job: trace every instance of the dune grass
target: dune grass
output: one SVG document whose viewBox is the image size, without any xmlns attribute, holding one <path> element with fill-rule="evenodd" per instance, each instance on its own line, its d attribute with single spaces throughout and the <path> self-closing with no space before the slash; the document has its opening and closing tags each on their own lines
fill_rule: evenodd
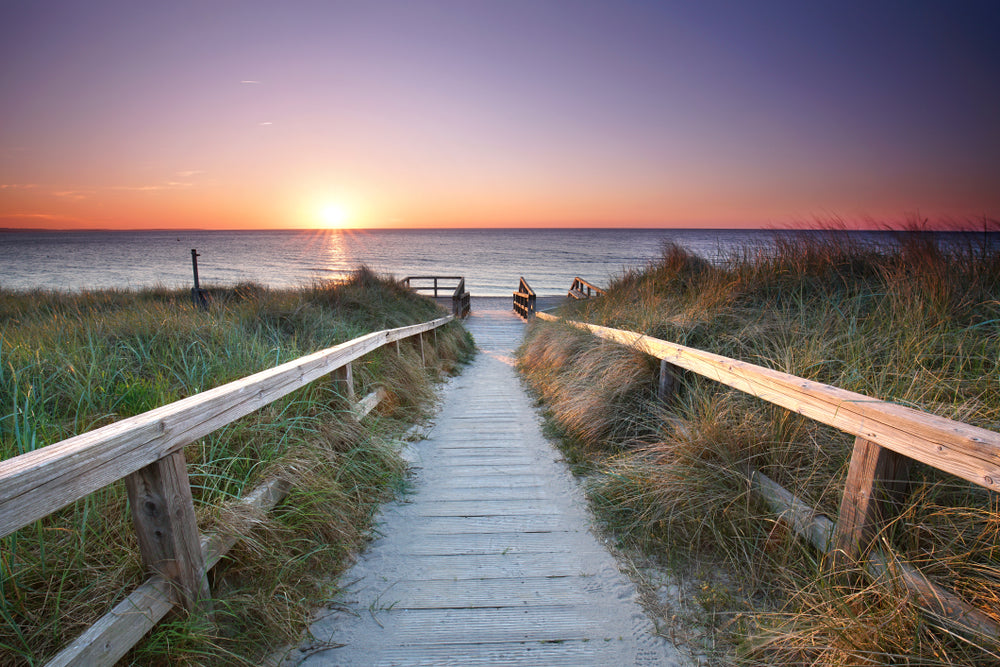
<svg viewBox="0 0 1000 667">
<path fill-rule="evenodd" d="M 353 364 L 359 397 L 380 385 L 389 395 L 362 425 L 348 417 L 346 403 L 323 378 L 188 446 L 185 451 L 201 532 L 224 531 L 246 536 L 210 574 L 216 612 L 215 625 L 179 614 L 165 620 L 127 658 L 134 664 L 256 664 L 269 649 L 299 636 L 314 605 L 328 594 L 328 581 L 362 542 L 377 504 L 402 483 L 404 468 L 395 443 L 401 433 L 424 414 L 433 398 L 433 379 L 452 372 L 472 354 L 471 338 L 459 324 L 449 324 L 427 339 L 425 368 L 412 341 L 374 352 Z M 0 292 L 0 458 L 8 458 L 199 392 L 373 331 L 426 321 L 442 314 L 434 303 L 400 288 L 394 281 L 361 269 L 347 282 L 277 292 L 252 284 L 209 288 L 212 304 L 206 312 L 193 307 L 188 291 L 160 289 L 79 293 Z M 129 517 L 123 483 L 118 482 L 0 541 L 0 665 L 43 663 L 145 579 Z M 236 512 L 226 506 L 276 472 L 297 478 L 289 498 L 267 516 Z"/>
<path fill-rule="evenodd" d="M 831 578 L 823 556 L 796 538 L 750 491 L 742 470 L 750 464 L 829 517 L 837 517 L 853 437 L 694 374 L 684 374 L 680 396 L 668 405 L 655 399 L 655 361 L 563 325 L 538 322 L 519 351 L 519 366 L 544 404 L 578 468 L 588 472 L 590 495 L 609 529 L 624 542 L 673 561 L 726 563 L 733 584 L 712 602 L 712 622 L 728 648 L 716 657 L 748 664 L 1000 664 L 1000 640 L 965 631 L 920 609 L 892 577 Z M 1000 252 L 977 236 L 961 247 L 942 248 L 932 234 L 908 233 L 882 248 L 859 244 L 844 236 L 781 240 L 769 251 L 743 249 L 716 267 L 671 245 L 650 266 L 623 274 L 609 286 L 607 296 L 567 307 L 562 316 L 636 331 L 1000 431 Z M 1000 623 L 1000 500 L 996 494 L 917 464 L 910 499 L 879 539 L 898 559 L 910 563 Z"/>
</svg>

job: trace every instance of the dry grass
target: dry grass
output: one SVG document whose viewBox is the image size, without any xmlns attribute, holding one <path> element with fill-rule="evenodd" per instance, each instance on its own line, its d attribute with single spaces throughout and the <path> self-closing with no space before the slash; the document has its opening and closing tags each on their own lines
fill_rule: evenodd
<svg viewBox="0 0 1000 667">
<path fill-rule="evenodd" d="M 299 634 L 314 602 L 324 594 L 321 582 L 343 566 L 348 553 L 362 542 L 375 506 L 401 482 L 402 463 L 393 444 L 395 437 L 423 414 L 433 396 L 433 382 L 472 354 L 471 338 L 457 323 L 425 337 L 426 369 L 411 341 L 373 353 L 354 363 L 358 395 L 384 385 L 389 396 L 362 425 L 352 421 L 329 379 L 321 379 L 185 448 L 200 529 L 246 536 L 211 573 L 218 623 L 210 628 L 199 619 L 178 616 L 158 626 L 128 658 L 137 664 L 256 664 L 268 648 Z M 163 290 L 94 292 L 78 294 L 0 292 L 0 458 L 6 458 L 219 385 L 374 330 L 425 321 L 441 314 L 431 302 L 363 269 L 345 284 L 319 284 L 303 290 L 275 291 L 252 285 L 210 289 L 212 304 L 207 313 L 193 308 L 188 292 Z M 32 664 L 50 657 L 145 579 L 120 481 L 0 541 L 0 665 Z M 298 478 L 289 498 L 268 516 L 230 510 L 226 506 L 275 473 Z"/>
<path fill-rule="evenodd" d="M 578 332 L 540 322 L 533 327 L 520 353 L 521 368 L 562 431 L 572 436 L 572 450 L 591 474 L 591 495 L 609 528 L 626 543 L 691 561 L 723 559 L 737 582 L 712 617 L 729 641 L 730 651 L 718 658 L 757 664 L 1000 664 L 999 640 L 964 631 L 920 608 L 893 578 L 874 579 L 861 573 L 833 585 L 821 555 L 802 543 L 751 494 L 743 471 L 748 464 L 761 470 L 819 511 L 836 519 L 853 438 L 706 379 L 685 374 L 680 396 L 668 406 L 653 397 L 654 365 Z M 645 270 L 626 273 L 610 286 L 606 297 L 575 304 L 562 313 L 568 317 L 648 334 L 996 430 L 1000 422 L 1000 251 L 974 236 L 964 246 L 943 248 L 929 234 L 909 233 L 887 247 L 862 246 L 844 235 L 780 241 L 769 252 L 746 248 L 714 267 L 671 245 Z M 911 495 L 895 521 L 879 536 L 892 552 L 1000 623 L 1000 509 L 996 495 L 918 464 Z"/>
</svg>

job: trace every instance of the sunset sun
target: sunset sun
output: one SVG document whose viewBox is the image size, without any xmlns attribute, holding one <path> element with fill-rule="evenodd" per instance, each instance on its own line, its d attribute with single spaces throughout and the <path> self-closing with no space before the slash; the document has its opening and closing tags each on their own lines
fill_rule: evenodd
<svg viewBox="0 0 1000 667">
<path fill-rule="evenodd" d="M 341 229 L 348 225 L 351 221 L 351 213 L 349 209 L 341 203 L 331 202 L 323 205 L 319 210 L 319 219 L 321 226 L 330 229 Z"/>
</svg>

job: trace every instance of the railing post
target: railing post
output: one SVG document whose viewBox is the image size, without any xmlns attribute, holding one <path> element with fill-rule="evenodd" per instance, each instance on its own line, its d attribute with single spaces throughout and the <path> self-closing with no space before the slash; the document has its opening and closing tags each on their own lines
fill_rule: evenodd
<svg viewBox="0 0 1000 667">
<path fill-rule="evenodd" d="M 424 349 L 424 336 L 422 331 L 419 335 L 418 333 L 422 366 L 426 366 L 425 354 Z"/>
<path fill-rule="evenodd" d="M 212 613 L 212 606 L 183 450 L 178 450 L 124 478 L 143 562 L 148 570 L 162 575 L 172 584 L 175 602 L 192 612 Z"/>
<path fill-rule="evenodd" d="M 355 390 L 354 387 L 352 363 L 348 363 L 332 372 L 332 377 L 335 391 L 339 396 L 346 398 L 352 405 L 356 400 Z"/>
<path fill-rule="evenodd" d="M 433 279 L 433 283 L 434 297 L 437 298 L 438 296 L 438 279 L 439 278 L 435 277 Z"/>
<path fill-rule="evenodd" d="M 679 369 L 674 365 L 661 358 L 657 388 L 657 395 L 659 399 L 665 401 L 674 396 L 678 388 L 679 382 Z"/>
<path fill-rule="evenodd" d="M 912 459 L 857 436 L 849 468 L 833 542 L 835 566 L 847 564 L 859 558 L 869 549 L 879 530 L 887 521 L 893 506 L 900 502 L 909 485 L 908 475 Z"/>
</svg>

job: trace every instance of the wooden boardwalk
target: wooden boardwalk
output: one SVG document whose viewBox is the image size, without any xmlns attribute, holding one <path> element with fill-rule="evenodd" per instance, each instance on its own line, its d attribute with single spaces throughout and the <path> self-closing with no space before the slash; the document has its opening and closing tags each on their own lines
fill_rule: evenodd
<svg viewBox="0 0 1000 667">
<path fill-rule="evenodd" d="M 539 420 L 513 369 L 513 353 L 525 327 L 509 310 L 509 300 L 475 300 L 468 324 L 481 350 L 474 362 L 446 388 L 441 410 L 427 438 L 414 445 L 410 454 L 414 468 L 412 493 L 386 507 L 380 519 L 379 536 L 343 579 L 346 594 L 310 627 L 314 640 L 301 648 L 302 665 L 674 665 L 687 663 L 672 645 L 651 634 L 651 625 L 636 602 L 633 585 L 619 573 L 614 560 L 591 532 L 585 502 L 557 452 L 541 435 Z"/>
</svg>

